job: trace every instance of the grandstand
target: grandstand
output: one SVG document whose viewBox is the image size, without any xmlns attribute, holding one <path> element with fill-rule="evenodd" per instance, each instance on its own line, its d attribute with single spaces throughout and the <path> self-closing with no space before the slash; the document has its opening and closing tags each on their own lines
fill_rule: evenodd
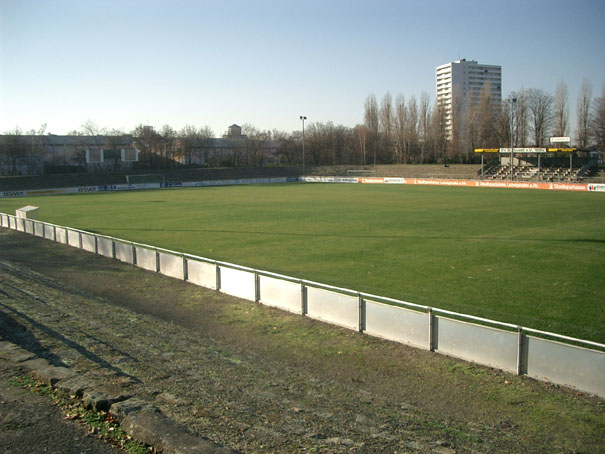
<svg viewBox="0 0 605 454">
<path fill-rule="evenodd" d="M 523 181 L 546 182 L 590 182 L 602 179 L 599 169 L 596 166 L 588 168 L 586 166 L 574 168 L 566 167 L 538 167 L 526 164 L 512 166 L 512 178 L 511 175 L 511 165 L 500 165 L 496 164 L 485 169 L 482 178 L 489 180 L 506 180 Z"/>
<path fill-rule="evenodd" d="M 560 168 L 561 167 L 539 169 L 538 167 L 527 165 L 515 165 L 512 169 L 512 179 L 511 176 L 511 167 L 508 165 L 495 165 L 488 168 L 484 171 L 483 179 L 494 180 L 536 181 L 558 182 L 567 181 L 580 181 L 581 177 L 576 176 L 580 169 Z"/>
</svg>

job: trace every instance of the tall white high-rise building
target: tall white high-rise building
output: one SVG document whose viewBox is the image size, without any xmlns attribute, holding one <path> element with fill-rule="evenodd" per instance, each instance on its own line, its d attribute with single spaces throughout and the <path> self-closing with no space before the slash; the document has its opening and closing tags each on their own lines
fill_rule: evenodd
<svg viewBox="0 0 605 454">
<path fill-rule="evenodd" d="M 445 110 L 445 118 L 447 134 L 451 137 L 454 122 L 460 125 L 461 129 L 464 130 L 464 120 L 466 116 L 467 106 L 470 101 L 474 105 L 478 104 L 482 88 L 488 83 L 490 87 L 492 102 L 495 106 L 500 106 L 502 98 L 501 77 L 501 66 L 480 64 L 476 61 L 463 59 L 439 66 L 436 69 L 436 81 L 437 101 Z M 455 103 L 459 103 L 459 109 L 455 109 Z M 458 114 L 460 118 L 454 118 Z"/>
</svg>

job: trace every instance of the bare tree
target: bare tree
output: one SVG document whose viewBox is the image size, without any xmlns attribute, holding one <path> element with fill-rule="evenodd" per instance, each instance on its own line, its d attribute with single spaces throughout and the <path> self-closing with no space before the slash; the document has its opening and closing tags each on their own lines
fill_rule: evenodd
<svg viewBox="0 0 605 454">
<path fill-rule="evenodd" d="M 406 145 L 406 149 L 404 155 L 404 163 L 408 163 L 413 159 L 417 159 L 419 141 L 418 136 L 418 129 L 419 117 L 417 101 L 415 96 L 412 96 L 408 101 L 406 110 L 407 114 L 406 129 L 405 137 Z"/>
<path fill-rule="evenodd" d="M 145 126 L 141 124 L 132 132 L 134 143 L 139 152 L 140 161 L 142 165 L 151 168 L 156 165 L 158 160 L 156 158 L 161 141 L 161 136 L 150 126 Z"/>
<path fill-rule="evenodd" d="M 103 138 L 101 137 L 106 133 L 106 129 L 98 126 L 95 122 L 91 120 L 86 120 L 81 126 L 81 135 L 93 137 L 98 141 L 98 145 L 101 146 Z"/>
<path fill-rule="evenodd" d="M 374 94 L 370 94 L 366 99 L 364 109 L 364 123 L 367 128 L 367 139 L 370 145 L 371 150 L 373 154 L 373 164 L 376 165 L 376 159 L 379 134 L 379 126 L 378 105 Z"/>
<path fill-rule="evenodd" d="M 19 127 L 15 127 L 15 129 L 4 133 L 4 134 L 0 139 L 0 159 L 8 175 L 17 175 L 19 171 L 19 166 L 25 160 L 28 149 L 28 145 L 25 141 L 21 131 Z"/>
<path fill-rule="evenodd" d="M 288 134 L 287 132 L 274 129 L 272 132 L 273 139 L 279 142 L 277 153 L 280 159 L 280 163 L 285 164 L 293 164 L 299 161 L 302 161 L 302 158 L 299 159 L 300 152 L 297 141 L 293 134 Z"/>
<path fill-rule="evenodd" d="M 393 131 L 394 129 L 394 113 L 391 92 L 387 92 L 383 97 L 381 102 L 379 116 L 380 114 L 379 125 L 382 138 L 382 150 L 385 156 L 381 156 L 382 160 L 392 160 L 394 156 L 396 161 L 397 161 L 394 137 Z"/>
<path fill-rule="evenodd" d="M 588 147 L 590 136 L 589 119 L 590 121 L 590 110 L 592 95 L 592 85 L 590 81 L 586 79 L 584 79 L 579 92 L 576 111 L 577 117 L 577 144 L 579 148 L 584 149 Z"/>
<path fill-rule="evenodd" d="M 174 156 L 179 159 L 182 164 L 189 166 L 196 164 L 208 164 L 210 161 L 208 146 L 208 142 L 213 136 L 213 132 L 211 128 L 207 126 L 200 127 L 199 129 L 191 125 L 185 125 L 178 133 L 179 137 L 175 147 Z"/>
<path fill-rule="evenodd" d="M 112 159 L 112 170 L 117 171 L 121 166 L 121 147 L 125 142 L 124 138 L 125 134 L 122 130 L 118 129 L 112 129 L 107 131 L 104 137 L 104 143 L 107 148 L 104 152 L 104 158 Z"/>
<path fill-rule="evenodd" d="M 395 122 L 396 152 L 396 163 L 407 163 L 408 157 L 408 140 L 407 135 L 408 129 L 407 125 L 409 118 L 404 96 L 400 94 L 396 97 L 395 104 Z"/>
<path fill-rule="evenodd" d="M 95 122 L 89 119 L 84 122 L 81 126 L 81 132 L 80 136 L 82 137 L 78 146 L 77 152 L 80 156 L 76 158 L 85 162 L 86 151 L 96 150 L 100 153 L 104 146 L 106 129 L 98 126 Z M 103 169 L 101 162 L 98 162 L 96 166 L 98 171 L 102 171 Z"/>
<path fill-rule="evenodd" d="M 477 116 L 477 108 L 472 99 L 472 95 L 470 92 L 467 96 L 466 105 L 465 119 L 464 123 L 465 127 L 464 135 L 466 148 L 469 152 L 473 152 L 475 148 L 479 148 L 479 132 Z"/>
<path fill-rule="evenodd" d="M 527 103 L 532 133 L 533 131 L 534 144 L 539 147 L 545 145 L 547 136 L 549 134 L 552 121 L 553 96 L 541 89 L 532 88 L 527 91 Z"/>
<path fill-rule="evenodd" d="M 271 131 L 263 131 L 250 124 L 244 124 L 242 127 L 242 133 L 248 137 L 245 140 L 243 149 L 244 153 L 244 164 L 248 167 L 259 167 L 266 159 L 266 145 L 269 140 L 271 140 Z"/>
<path fill-rule="evenodd" d="M 567 85 L 564 81 L 560 81 L 556 87 L 554 99 L 554 128 L 553 132 L 555 136 L 567 136 L 568 132 L 569 122 L 568 90 Z"/>
<path fill-rule="evenodd" d="M 24 163 L 27 165 L 27 173 L 30 174 L 43 173 L 44 156 L 46 155 L 45 148 L 46 136 L 44 135 L 47 125 L 43 123 L 38 130 L 32 129 L 29 132 L 28 147 L 29 149 Z"/>
<path fill-rule="evenodd" d="M 191 166 L 193 161 L 194 152 L 197 144 L 198 134 L 197 127 L 190 125 L 185 125 L 179 132 L 179 145 L 178 156 L 181 162 L 187 166 Z"/>
<path fill-rule="evenodd" d="M 512 93 L 511 97 L 516 98 L 514 115 L 515 119 L 514 124 L 514 134 L 515 146 L 524 146 L 528 144 L 529 130 L 529 119 L 527 91 L 523 88 L 516 93 Z"/>
<path fill-rule="evenodd" d="M 159 149 L 162 159 L 161 167 L 165 167 L 174 164 L 174 159 L 178 151 L 176 147 L 177 147 L 177 143 L 176 132 L 171 126 L 166 124 L 162 128 L 160 131 Z"/>
<path fill-rule="evenodd" d="M 446 115 L 444 106 L 440 103 L 436 101 L 431 118 L 430 133 L 431 138 L 430 143 L 432 147 L 434 156 L 434 161 L 437 162 L 441 161 L 444 165 L 447 161 L 447 143 L 448 141 L 446 129 Z"/>
<path fill-rule="evenodd" d="M 432 114 L 430 106 L 430 97 L 426 92 L 422 92 L 420 99 L 419 118 L 419 131 L 420 153 L 420 163 L 424 163 L 427 158 L 427 153 L 429 148 L 430 130 L 431 120 Z"/>
<path fill-rule="evenodd" d="M 209 161 L 209 143 L 214 136 L 213 130 L 208 126 L 201 126 L 198 130 L 198 141 L 199 145 L 197 149 L 198 157 L 198 161 L 202 164 L 207 164 Z"/>
<path fill-rule="evenodd" d="M 592 107 L 591 120 L 591 129 L 595 145 L 601 152 L 605 151 L 605 83 L 602 89 L 602 95 L 599 97 L 594 99 Z"/>
<path fill-rule="evenodd" d="M 449 139 L 450 153 L 453 155 L 457 155 L 461 153 L 462 149 L 463 135 L 464 135 L 462 118 L 463 110 L 463 100 L 458 92 L 452 99 L 452 112 L 450 122 L 451 120 L 451 133 Z"/>
<path fill-rule="evenodd" d="M 364 165 L 366 165 L 366 142 L 368 131 L 368 127 L 365 125 L 360 124 L 360 125 L 355 126 L 354 130 L 354 134 L 356 138 L 356 142 L 359 144 L 360 158 L 361 156 L 360 162 Z"/>
<path fill-rule="evenodd" d="M 498 106 L 495 102 L 492 96 L 492 90 L 491 85 L 489 82 L 482 85 L 479 95 L 479 100 L 477 106 L 476 116 L 478 129 L 478 138 L 480 147 L 489 148 L 497 145 L 496 118 L 496 114 Z"/>
<path fill-rule="evenodd" d="M 515 141 L 516 123 L 517 116 L 516 113 L 518 100 L 515 93 L 511 93 L 507 99 L 502 104 L 496 116 L 496 127 L 495 125 L 496 137 L 494 143 L 490 145 L 490 148 L 515 146 L 514 139 Z"/>
</svg>

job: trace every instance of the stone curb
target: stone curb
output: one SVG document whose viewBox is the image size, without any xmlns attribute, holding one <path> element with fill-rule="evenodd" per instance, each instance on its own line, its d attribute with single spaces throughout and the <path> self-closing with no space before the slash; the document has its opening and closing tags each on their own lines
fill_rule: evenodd
<svg viewBox="0 0 605 454">
<path fill-rule="evenodd" d="M 30 370 L 33 376 L 39 380 L 53 387 L 60 381 L 64 379 L 70 378 L 76 375 L 71 369 L 64 367 L 52 366 L 45 360 L 41 358 L 22 362 L 22 366 Z"/>
<path fill-rule="evenodd" d="M 172 454 L 232 454 L 236 452 L 229 448 L 221 447 L 210 441 L 196 437 L 188 433 L 185 427 L 177 423 L 163 415 L 155 408 L 143 408 L 139 411 L 133 411 L 126 415 L 121 422 L 122 427 L 125 431 L 136 439 L 160 449 L 161 453 Z"/>
<path fill-rule="evenodd" d="M 31 372 L 34 377 L 56 389 L 82 401 L 87 408 L 93 408 L 98 411 L 107 411 L 113 415 L 120 424 L 123 430 L 138 441 L 152 446 L 160 452 L 168 454 L 236 454 L 237 452 L 229 448 L 221 446 L 209 440 L 190 434 L 186 427 L 165 416 L 156 408 L 147 402 L 133 397 L 122 390 L 118 385 L 100 384 L 90 378 L 82 376 L 67 367 L 50 365 L 46 360 L 8 341 L 4 341 L 0 339 L 0 356 L 19 364 Z"/>
</svg>

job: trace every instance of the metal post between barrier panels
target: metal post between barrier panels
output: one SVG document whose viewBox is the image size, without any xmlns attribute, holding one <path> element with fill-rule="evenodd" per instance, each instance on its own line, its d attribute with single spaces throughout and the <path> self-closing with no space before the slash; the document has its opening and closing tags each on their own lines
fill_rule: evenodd
<svg viewBox="0 0 605 454">
<path fill-rule="evenodd" d="M 220 267 L 216 261 L 215 263 L 215 268 L 216 276 L 215 283 L 216 291 L 220 291 L 221 287 L 221 276 Z"/>
<path fill-rule="evenodd" d="M 522 375 L 525 373 L 524 356 L 525 353 L 524 348 L 524 337 L 523 328 L 520 326 L 518 326 L 518 334 L 517 357 L 517 375 Z"/>
<path fill-rule="evenodd" d="M 115 259 L 116 259 L 116 243 L 114 238 L 112 237 L 111 236 L 112 248 L 112 258 Z"/>
<path fill-rule="evenodd" d="M 160 254 L 157 248 L 156 250 L 155 248 L 156 271 L 156 272 L 160 273 L 161 268 L 160 259 Z"/>
<path fill-rule="evenodd" d="M 433 311 L 431 307 L 429 307 L 427 312 L 428 316 L 429 329 L 428 338 L 429 336 L 428 343 L 428 347 L 429 351 L 433 352 L 435 348 L 435 323 Z"/>
<path fill-rule="evenodd" d="M 257 271 L 255 271 L 254 274 L 255 295 L 255 302 L 258 303 L 260 302 L 260 279 L 259 275 Z"/>
<path fill-rule="evenodd" d="M 361 293 L 358 294 L 359 314 L 359 332 L 364 332 L 366 328 L 366 305 L 365 300 L 361 294 Z"/>
<path fill-rule="evenodd" d="M 133 242 L 131 242 L 132 252 L 132 263 L 135 267 L 137 265 L 137 261 L 136 248 Z"/>
<path fill-rule="evenodd" d="M 180 255 L 182 255 L 183 279 L 184 281 L 188 281 L 188 264 L 187 259 L 184 253 Z"/>
<path fill-rule="evenodd" d="M 82 233 L 81 231 L 78 231 L 79 237 L 79 249 L 82 249 L 83 244 Z"/>
<path fill-rule="evenodd" d="M 306 316 L 308 312 L 307 295 L 307 290 L 305 285 L 303 281 L 301 279 L 300 283 L 301 289 L 300 287 L 301 297 L 301 315 Z"/>
</svg>

